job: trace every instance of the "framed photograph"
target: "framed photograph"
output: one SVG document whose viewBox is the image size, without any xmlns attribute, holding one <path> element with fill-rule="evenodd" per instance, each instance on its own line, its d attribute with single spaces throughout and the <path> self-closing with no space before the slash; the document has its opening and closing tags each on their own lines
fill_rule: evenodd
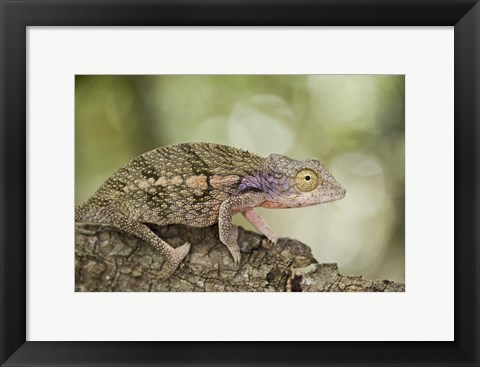
<svg viewBox="0 0 480 367">
<path fill-rule="evenodd" d="M 75 178 L 76 212 L 75 291 L 114 291 L 273 292 L 357 291 L 388 292 L 405 290 L 405 75 L 75 75 Z M 131 223 L 131 239 L 104 227 L 93 227 L 92 223 L 107 224 L 125 233 L 123 221 Z M 162 226 L 158 235 L 151 231 L 154 224 Z M 228 209 L 233 201 L 241 202 L 235 210 Z M 166 255 L 170 262 L 161 259 L 163 250 Z M 347 190 L 349 198 L 341 205 Z"/>
<path fill-rule="evenodd" d="M 478 365 L 479 304 L 478 181 L 478 140 L 480 73 L 480 5 L 475 1 L 364 2 L 251 2 L 81 1 L 2 2 L 1 135 L 1 365 L 349 365 Z"/>
</svg>

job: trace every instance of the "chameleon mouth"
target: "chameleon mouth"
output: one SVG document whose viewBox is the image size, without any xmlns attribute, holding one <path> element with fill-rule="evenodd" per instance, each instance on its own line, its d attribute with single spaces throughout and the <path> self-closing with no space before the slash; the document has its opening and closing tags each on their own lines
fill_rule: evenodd
<svg viewBox="0 0 480 367">
<path fill-rule="evenodd" d="M 324 193 L 322 200 L 323 203 L 335 201 L 344 198 L 346 194 L 346 190 L 344 188 L 337 190 L 333 190 L 329 192 Z"/>
</svg>

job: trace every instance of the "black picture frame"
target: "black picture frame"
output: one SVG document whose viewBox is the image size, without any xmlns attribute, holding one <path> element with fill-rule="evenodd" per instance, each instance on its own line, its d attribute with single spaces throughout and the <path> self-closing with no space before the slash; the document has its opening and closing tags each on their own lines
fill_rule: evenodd
<svg viewBox="0 0 480 367">
<path fill-rule="evenodd" d="M 0 160 L 0 278 L 1 295 L 0 362 L 2 366 L 37 366 L 148 365 L 177 366 L 182 365 L 269 366 L 278 365 L 321 366 L 378 365 L 480 366 L 479 311 L 480 268 L 479 253 L 479 200 L 480 44 L 480 6 L 477 0 L 339 0 L 335 1 L 291 0 L 270 1 L 266 0 L 190 0 L 168 1 L 145 0 L 99 1 L 0 0 L 1 43 Z M 26 174 L 26 26 L 147 26 L 151 25 L 255 26 L 455 26 L 455 139 L 455 341 L 449 342 L 154 342 L 34 342 L 26 340 Z M 285 319 L 292 323 L 308 317 L 293 310 Z"/>
</svg>

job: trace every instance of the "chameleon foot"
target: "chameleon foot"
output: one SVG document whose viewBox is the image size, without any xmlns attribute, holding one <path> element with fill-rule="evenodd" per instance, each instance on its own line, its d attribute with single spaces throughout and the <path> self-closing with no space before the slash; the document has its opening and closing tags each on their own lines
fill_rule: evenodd
<svg viewBox="0 0 480 367">
<path fill-rule="evenodd" d="M 190 244 L 188 242 L 183 245 L 179 247 L 174 248 L 165 255 L 165 261 L 162 269 L 159 276 L 162 279 L 166 279 L 170 277 L 177 269 L 180 264 L 189 252 L 190 248 Z"/>
<path fill-rule="evenodd" d="M 277 241 L 278 241 L 278 237 L 274 236 L 272 237 L 267 237 L 267 239 L 272 245 L 276 245 Z"/>
<path fill-rule="evenodd" d="M 241 257 L 240 251 L 238 246 L 235 242 L 235 246 L 231 246 L 227 245 L 227 247 L 232 257 L 234 262 L 234 265 L 237 269 L 239 265 Z"/>
</svg>

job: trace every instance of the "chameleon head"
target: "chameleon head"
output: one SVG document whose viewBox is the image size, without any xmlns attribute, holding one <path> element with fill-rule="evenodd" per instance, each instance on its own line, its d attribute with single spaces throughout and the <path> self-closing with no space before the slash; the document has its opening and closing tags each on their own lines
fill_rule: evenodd
<svg viewBox="0 0 480 367">
<path fill-rule="evenodd" d="M 341 199 L 345 196 L 346 191 L 336 180 L 320 161 L 313 159 L 309 159 L 302 161 L 295 160 L 279 154 L 272 154 L 266 158 L 265 171 L 261 178 L 263 191 L 266 195 L 266 200 L 261 206 L 272 208 L 289 208 L 309 206 L 328 202 Z"/>
</svg>

